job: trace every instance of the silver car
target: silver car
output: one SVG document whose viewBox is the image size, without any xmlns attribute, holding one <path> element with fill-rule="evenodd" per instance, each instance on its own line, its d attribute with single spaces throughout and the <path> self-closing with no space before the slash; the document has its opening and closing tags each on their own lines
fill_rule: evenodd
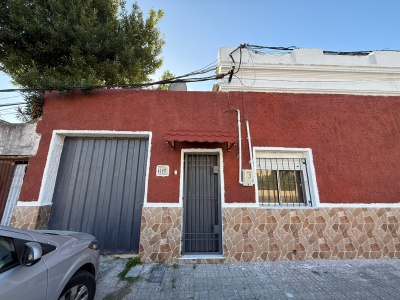
<svg viewBox="0 0 400 300">
<path fill-rule="evenodd" d="M 96 291 L 96 276 L 99 264 L 99 252 L 96 239 L 91 235 L 84 233 L 61 231 L 34 231 L 18 229 L 4 226 L 0 226 L 0 299 L 14 300 L 27 299 L 47 300 L 62 299 L 93 299 Z"/>
</svg>

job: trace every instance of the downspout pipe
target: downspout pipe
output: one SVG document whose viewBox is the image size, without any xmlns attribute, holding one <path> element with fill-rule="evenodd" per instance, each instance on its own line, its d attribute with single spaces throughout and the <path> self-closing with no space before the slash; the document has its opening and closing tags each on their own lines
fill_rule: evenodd
<svg viewBox="0 0 400 300">
<path fill-rule="evenodd" d="M 253 169 L 254 171 L 253 159 L 252 146 L 251 141 L 251 137 L 250 133 L 249 124 L 248 120 L 245 120 L 247 132 L 248 145 L 249 149 L 250 158 L 251 172 L 253 174 L 252 181 L 253 185 L 254 183 L 254 176 Z"/>
<path fill-rule="evenodd" d="M 241 126 L 240 111 L 241 110 L 237 109 L 237 114 L 238 132 L 238 136 L 239 154 L 239 184 L 243 184 L 242 175 L 242 152 L 241 135 Z"/>
</svg>

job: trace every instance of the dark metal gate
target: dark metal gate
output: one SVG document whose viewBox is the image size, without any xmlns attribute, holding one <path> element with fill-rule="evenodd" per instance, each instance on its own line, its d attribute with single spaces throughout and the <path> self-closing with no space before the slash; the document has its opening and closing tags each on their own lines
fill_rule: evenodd
<svg viewBox="0 0 400 300">
<path fill-rule="evenodd" d="M 144 200 L 148 139 L 115 139 L 71 138 L 66 137 L 58 171 L 53 199 L 53 204 L 49 222 L 49 229 L 57 229 L 87 232 L 94 235 L 99 242 L 99 246 L 102 253 L 138 253 L 143 200 Z"/>
<path fill-rule="evenodd" d="M 184 210 L 183 223 L 183 231 L 182 254 L 222 254 L 222 239 L 220 193 L 220 186 L 219 163 L 218 154 L 205 154 L 191 153 L 185 154 L 184 169 L 184 193 L 183 206 Z"/>
<path fill-rule="evenodd" d="M 11 160 L 0 160 L 0 219 L 1 221 L 2 217 L 7 200 L 14 171 L 14 166 L 15 162 Z"/>
</svg>

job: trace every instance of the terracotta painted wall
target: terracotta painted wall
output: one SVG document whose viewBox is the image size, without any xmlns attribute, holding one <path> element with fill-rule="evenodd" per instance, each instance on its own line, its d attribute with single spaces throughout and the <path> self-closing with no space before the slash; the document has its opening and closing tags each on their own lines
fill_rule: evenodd
<svg viewBox="0 0 400 300">
<path fill-rule="evenodd" d="M 204 148 L 204 144 L 180 143 L 173 149 L 165 143 L 164 136 L 171 130 L 212 131 L 226 131 L 237 137 L 237 113 L 233 110 L 240 109 L 243 120 L 249 120 L 253 146 L 312 148 L 321 203 L 399 203 L 400 187 L 400 117 L 400 97 L 380 97 L 337 95 L 253 93 L 174 92 L 166 91 L 112 90 L 100 90 L 88 95 L 77 93 L 63 97 L 54 92 L 46 95 L 43 118 L 36 128 L 41 137 L 38 154 L 31 159 L 20 198 L 21 201 L 37 201 L 52 132 L 56 129 L 76 130 L 153 131 L 148 198 L 148 202 L 179 202 L 179 175 L 173 175 L 174 170 L 180 170 L 181 148 Z M 226 151 L 226 144 L 213 144 L 209 148 L 222 147 L 224 151 L 225 202 L 254 202 L 254 188 L 239 186 L 238 181 L 238 146 L 234 146 L 230 152 Z M 156 165 L 169 164 L 172 175 L 168 177 L 155 177 Z M 249 168 L 248 146 L 243 125 L 243 168 Z"/>
</svg>

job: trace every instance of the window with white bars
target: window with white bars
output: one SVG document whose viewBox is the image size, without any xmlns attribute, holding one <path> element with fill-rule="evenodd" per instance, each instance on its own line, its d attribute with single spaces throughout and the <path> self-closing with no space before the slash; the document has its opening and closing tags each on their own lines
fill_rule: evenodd
<svg viewBox="0 0 400 300">
<path fill-rule="evenodd" d="M 315 200 L 313 198 L 314 190 L 312 187 L 311 174 L 308 173 L 310 169 L 308 165 L 309 161 L 304 153 L 278 153 L 256 152 L 257 195 L 259 206 L 301 207 L 310 206 L 314 206 Z"/>
</svg>

